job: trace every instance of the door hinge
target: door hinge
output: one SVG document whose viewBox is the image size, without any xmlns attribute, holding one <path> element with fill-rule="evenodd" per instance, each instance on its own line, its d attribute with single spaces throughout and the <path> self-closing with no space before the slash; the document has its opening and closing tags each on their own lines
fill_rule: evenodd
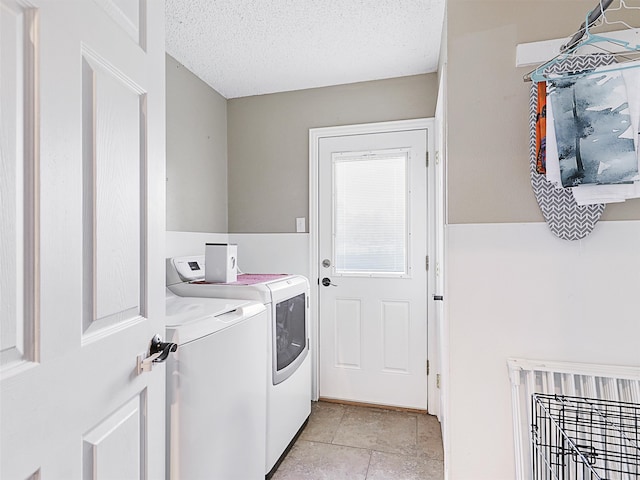
<svg viewBox="0 0 640 480">
<path fill-rule="evenodd" d="M 439 151 L 436 151 L 435 154 L 435 164 L 438 165 L 439 165 Z"/>
<path fill-rule="evenodd" d="M 428 359 L 426 362 L 426 375 L 429 376 L 430 372 L 430 363 Z"/>
<path fill-rule="evenodd" d="M 436 386 L 439 390 L 441 387 L 441 378 L 440 374 L 437 374 L 436 377 Z"/>
<path fill-rule="evenodd" d="M 429 165 L 429 151 L 426 151 L 425 156 L 426 163 L 426 167 L 430 166 Z"/>
<path fill-rule="evenodd" d="M 426 259 L 426 270 L 429 271 L 429 265 L 430 267 L 429 261 L 429 257 L 427 254 Z"/>
</svg>

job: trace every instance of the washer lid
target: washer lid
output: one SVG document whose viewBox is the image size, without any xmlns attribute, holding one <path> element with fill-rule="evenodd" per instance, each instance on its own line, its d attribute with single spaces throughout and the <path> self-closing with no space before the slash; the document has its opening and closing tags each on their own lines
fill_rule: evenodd
<svg viewBox="0 0 640 480">
<path fill-rule="evenodd" d="M 218 317 L 224 314 L 235 310 L 251 302 L 244 300 L 210 298 L 188 297 L 183 297 L 176 295 L 167 289 L 166 294 L 166 303 L 165 310 L 167 327 L 177 327 L 207 317 Z"/>
<path fill-rule="evenodd" d="M 264 315 L 266 308 L 263 304 L 246 300 L 235 300 L 211 298 L 180 297 L 167 290 L 166 299 L 166 316 L 167 324 L 166 328 L 167 340 L 182 346 L 190 342 L 205 338 L 212 334 L 219 332 L 260 314 Z"/>
</svg>

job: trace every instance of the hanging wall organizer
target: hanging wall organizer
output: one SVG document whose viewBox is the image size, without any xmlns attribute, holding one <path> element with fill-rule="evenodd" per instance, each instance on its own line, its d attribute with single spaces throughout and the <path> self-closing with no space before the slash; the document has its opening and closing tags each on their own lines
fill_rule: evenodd
<svg viewBox="0 0 640 480">
<path fill-rule="evenodd" d="M 561 53 L 525 76 L 526 81 L 534 80 L 530 93 L 530 177 L 535 196 L 550 230 L 563 240 L 578 240 L 585 237 L 593 230 L 607 203 L 640 196 L 637 141 L 639 126 L 640 92 L 640 46 L 613 38 L 594 34 L 592 29 L 595 24 L 623 23 L 628 30 L 633 28 L 623 22 L 608 22 L 603 12 L 612 5 L 613 0 L 601 0 L 594 10 L 589 13 L 578 31 L 561 49 Z M 623 0 L 619 0 L 619 10 L 628 8 Z"/>
</svg>

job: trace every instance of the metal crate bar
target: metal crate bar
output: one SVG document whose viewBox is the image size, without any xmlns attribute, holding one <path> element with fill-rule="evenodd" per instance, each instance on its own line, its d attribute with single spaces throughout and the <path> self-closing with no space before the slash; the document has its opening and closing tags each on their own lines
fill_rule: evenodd
<svg viewBox="0 0 640 480">
<path fill-rule="evenodd" d="M 603 479 L 612 480 L 640 480 L 640 405 L 635 403 L 551 394 L 532 394 L 532 416 L 531 433 L 533 478 L 537 480 L 557 479 L 564 480 Z"/>
</svg>

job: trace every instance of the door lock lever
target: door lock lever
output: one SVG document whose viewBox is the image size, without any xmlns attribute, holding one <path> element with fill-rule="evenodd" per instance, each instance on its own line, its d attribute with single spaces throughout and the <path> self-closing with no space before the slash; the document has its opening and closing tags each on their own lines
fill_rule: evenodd
<svg viewBox="0 0 640 480">
<path fill-rule="evenodd" d="M 328 277 L 324 277 L 321 282 L 323 286 L 328 287 L 328 286 L 332 286 L 337 287 L 337 285 L 331 282 L 331 281 Z"/>
<path fill-rule="evenodd" d="M 166 360 L 169 354 L 176 351 L 178 347 L 178 345 L 174 343 L 167 342 L 163 342 L 159 335 L 155 335 L 151 341 L 151 345 L 149 350 L 150 356 L 159 353 L 157 357 L 152 360 L 153 363 L 160 363 Z"/>
<path fill-rule="evenodd" d="M 138 375 L 144 372 L 151 371 L 154 363 L 160 363 L 165 361 L 170 353 L 176 351 L 178 347 L 177 343 L 163 342 L 159 335 L 156 335 L 152 338 L 148 355 L 145 359 L 143 354 L 137 356 L 137 368 L 136 370 Z"/>
</svg>

